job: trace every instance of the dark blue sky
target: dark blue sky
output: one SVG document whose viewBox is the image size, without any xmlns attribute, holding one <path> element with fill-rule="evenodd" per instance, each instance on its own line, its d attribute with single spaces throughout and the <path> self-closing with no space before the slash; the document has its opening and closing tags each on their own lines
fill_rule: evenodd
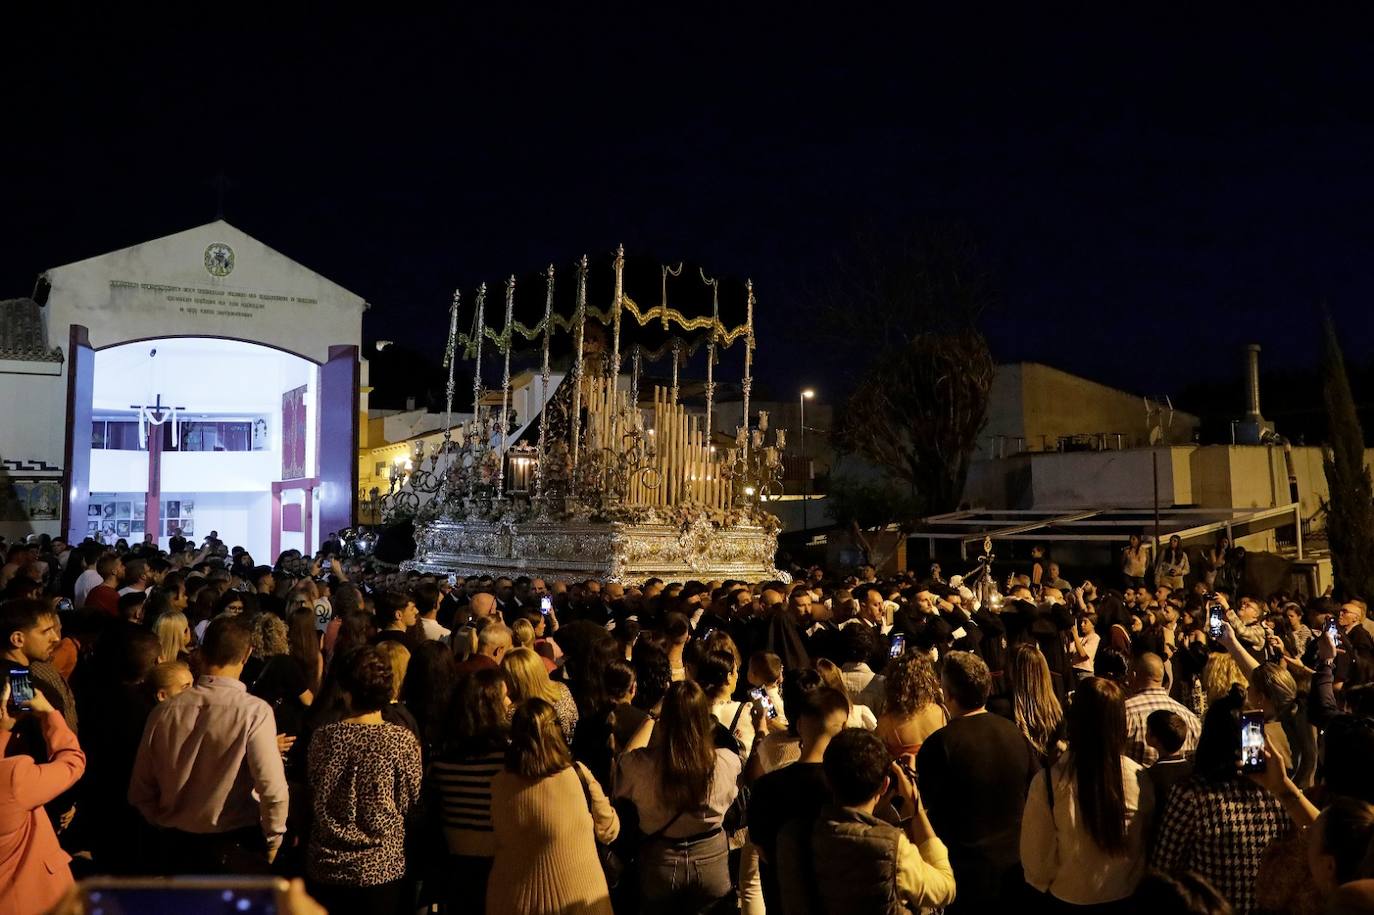
<svg viewBox="0 0 1374 915">
<path fill-rule="evenodd" d="M 1364 362 L 1374 339 L 1374 106 L 1374 43 L 1368 18 L 1236 7 L 1170 16 L 1157 10 L 1051 14 L 1043 5 L 973 3 L 930 14 L 904 6 L 807 18 L 793 6 L 646 9 L 460 11 L 429 18 L 354 19 L 329 8 L 258 16 L 247 8 L 188 7 L 178 20 L 139 20 L 120 10 L 11 26 L 0 197 L 7 241 L 0 251 L 0 295 L 26 295 L 38 270 L 208 221 L 215 213 L 210 179 L 222 168 L 235 184 L 225 209 L 229 221 L 368 298 L 367 335 L 405 340 L 437 353 L 450 291 L 614 248 L 707 264 L 721 274 L 754 277 L 760 295 L 760 374 L 780 392 L 837 381 L 809 324 L 807 292 L 861 224 L 896 230 L 933 219 L 966 223 L 982 238 L 1005 302 L 986 330 L 1000 360 L 1040 359 L 1137 392 L 1165 392 L 1237 373 L 1242 342 L 1260 341 L 1273 363 L 1315 363 L 1318 301 L 1332 304 L 1353 362 Z"/>
</svg>

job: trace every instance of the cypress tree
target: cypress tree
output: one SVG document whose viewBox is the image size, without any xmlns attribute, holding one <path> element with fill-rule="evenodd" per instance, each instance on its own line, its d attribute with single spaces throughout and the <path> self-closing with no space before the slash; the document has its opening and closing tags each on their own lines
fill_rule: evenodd
<svg viewBox="0 0 1374 915">
<path fill-rule="evenodd" d="M 1329 426 L 1329 443 L 1325 450 L 1324 468 L 1329 490 L 1327 529 L 1335 577 L 1336 593 L 1341 599 L 1374 597 L 1374 486 L 1364 459 L 1364 439 L 1334 323 L 1329 314 L 1325 316 L 1321 368 L 1322 390 Z"/>
</svg>

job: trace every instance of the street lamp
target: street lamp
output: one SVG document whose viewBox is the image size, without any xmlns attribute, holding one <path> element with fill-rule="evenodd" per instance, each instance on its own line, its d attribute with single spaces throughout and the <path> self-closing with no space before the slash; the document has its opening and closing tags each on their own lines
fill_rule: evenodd
<svg viewBox="0 0 1374 915">
<path fill-rule="evenodd" d="M 811 476 L 809 463 L 806 458 L 805 441 L 805 402 L 815 397 L 815 390 L 807 388 L 801 391 L 799 397 L 799 451 L 803 460 L 804 478 L 803 509 L 803 529 L 804 533 L 809 530 L 808 515 L 808 506 L 811 483 Z"/>
</svg>

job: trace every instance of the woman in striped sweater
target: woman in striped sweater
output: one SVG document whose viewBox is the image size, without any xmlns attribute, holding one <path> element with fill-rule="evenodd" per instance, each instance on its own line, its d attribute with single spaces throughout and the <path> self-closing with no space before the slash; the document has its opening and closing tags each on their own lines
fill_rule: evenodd
<svg viewBox="0 0 1374 915">
<path fill-rule="evenodd" d="M 454 908 L 483 904 L 495 849 L 491 813 L 491 780 L 502 770 L 509 739 L 509 720 L 511 705 L 504 672 L 499 668 L 485 668 L 461 679 L 452 707 L 453 729 L 448 746 L 431 768 L 431 783 L 437 799 L 451 860 L 446 872 L 451 880 L 448 896 Z"/>
</svg>

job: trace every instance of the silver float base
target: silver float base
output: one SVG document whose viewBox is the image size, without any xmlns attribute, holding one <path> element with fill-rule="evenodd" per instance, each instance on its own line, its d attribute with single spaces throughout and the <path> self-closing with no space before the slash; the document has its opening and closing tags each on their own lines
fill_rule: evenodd
<svg viewBox="0 0 1374 915">
<path fill-rule="evenodd" d="M 428 573 L 461 575 L 536 575 L 558 579 L 593 578 L 631 583 L 654 577 L 670 581 L 736 579 L 751 581 L 778 580 L 786 578 L 773 566 L 778 543 L 775 534 L 759 527 L 718 527 L 703 519 L 680 527 L 668 524 L 537 522 L 433 521 L 416 526 L 416 557 L 401 567 Z"/>
</svg>

